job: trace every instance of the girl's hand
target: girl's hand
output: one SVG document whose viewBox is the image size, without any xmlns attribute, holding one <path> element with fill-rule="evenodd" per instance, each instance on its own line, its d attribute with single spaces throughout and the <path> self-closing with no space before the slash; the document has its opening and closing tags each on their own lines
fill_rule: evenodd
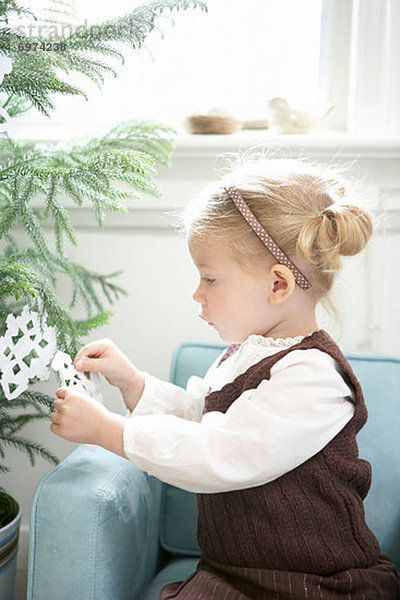
<svg viewBox="0 0 400 600">
<path fill-rule="evenodd" d="M 94 371 L 103 374 L 104 376 L 111 385 L 121 388 L 125 388 L 129 380 L 133 379 L 138 371 L 125 355 L 119 349 L 111 340 L 105 338 L 85 345 L 78 353 L 74 360 L 74 365 L 76 369 L 88 372 Z"/>
<path fill-rule="evenodd" d="M 88 443 L 100 445 L 120 455 L 126 457 L 123 448 L 123 429 L 126 419 L 120 415 L 111 412 L 96 400 L 84 394 L 77 394 L 66 388 L 59 388 L 56 393 L 58 398 L 53 402 L 56 412 L 49 413 L 52 424 L 49 430 L 69 441 L 80 443 Z"/>
<path fill-rule="evenodd" d="M 81 349 L 76 356 L 74 361 L 74 365 L 77 370 L 88 372 L 94 371 L 103 374 L 110 384 L 119 388 L 124 398 L 126 406 L 132 411 L 141 397 L 144 387 L 144 376 L 119 349 L 110 339 L 102 339 L 88 344 Z"/>
</svg>

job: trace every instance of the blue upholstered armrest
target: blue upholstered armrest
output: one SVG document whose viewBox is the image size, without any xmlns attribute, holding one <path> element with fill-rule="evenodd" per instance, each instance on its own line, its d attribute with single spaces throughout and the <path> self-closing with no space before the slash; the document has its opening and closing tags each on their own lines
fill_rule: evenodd
<svg viewBox="0 0 400 600">
<path fill-rule="evenodd" d="M 159 520 L 162 483 L 153 477 L 149 477 L 127 460 L 96 446 L 80 446 L 66 459 L 44 477 L 39 485 L 34 498 L 31 519 L 30 555 L 27 600 L 125 600 L 140 599 L 142 591 L 150 582 L 155 575 L 159 556 Z"/>
</svg>

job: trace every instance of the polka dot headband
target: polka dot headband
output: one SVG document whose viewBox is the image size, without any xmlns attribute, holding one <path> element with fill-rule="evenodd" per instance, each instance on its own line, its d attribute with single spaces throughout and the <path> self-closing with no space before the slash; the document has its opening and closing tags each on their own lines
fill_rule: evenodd
<svg viewBox="0 0 400 600">
<path fill-rule="evenodd" d="M 304 275 L 300 272 L 294 264 L 289 258 L 274 241 L 257 219 L 241 195 L 238 189 L 234 187 L 224 188 L 232 200 L 241 214 L 259 238 L 278 262 L 288 267 L 293 273 L 296 283 L 304 290 L 310 289 L 311 285 Z"/>
</svg>

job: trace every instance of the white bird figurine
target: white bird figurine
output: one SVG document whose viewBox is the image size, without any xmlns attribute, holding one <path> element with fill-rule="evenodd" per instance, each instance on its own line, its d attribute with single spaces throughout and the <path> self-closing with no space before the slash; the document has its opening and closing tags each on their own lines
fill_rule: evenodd
<svg viewBox="0 0 400 600">
<path fill-rule="evenodd" d="M 333 107 L 332 103 L 319 113 L 297 108 L 290 106 L 286 99 L 279 97 L 275 97 L 269 101 L 269 108 L 272 124 L 277 126 L 277 127 L 281 133 L 307 133 L 312 127 L 312 126 L 328 114 Z"/>
</svg>

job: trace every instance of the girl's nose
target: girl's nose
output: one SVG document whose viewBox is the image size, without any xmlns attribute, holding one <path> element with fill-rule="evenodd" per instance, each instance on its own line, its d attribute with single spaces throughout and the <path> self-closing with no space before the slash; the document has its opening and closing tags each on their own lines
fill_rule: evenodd
<svg viewBox="0 0 400 600">
<path fill-rule="evenodd" d="M 195 302 L 204 303 L 204 296 L 205 295 L 201 294 L 200 287 L 201 287 L 200 282 L 195 289 L 192 295 L 192 296 Z"/>
</svg>

